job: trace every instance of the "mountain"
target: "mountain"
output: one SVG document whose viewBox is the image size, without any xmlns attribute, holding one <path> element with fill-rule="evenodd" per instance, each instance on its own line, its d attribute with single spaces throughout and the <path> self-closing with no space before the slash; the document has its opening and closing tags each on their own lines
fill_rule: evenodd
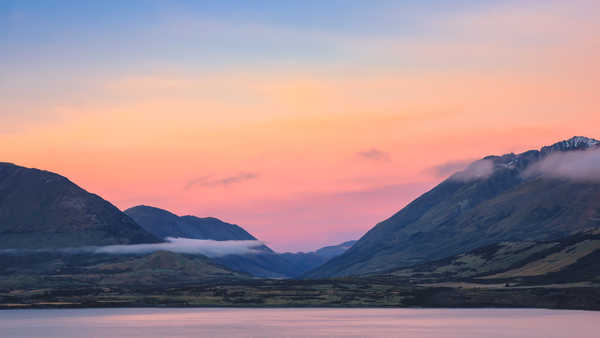
<svg viewBox="0 0 600 338">
<path fill-rule="evenodd" d="M 91 194 L 60 175 L 46 171 L 21 167 L 10 163 L 0 163 L 0 249 L 16 248 L 22 249 L 54 248 L 95 245 L 94 246 L 118 244 L 153 243 L 162 241 L 139 227 L 132 219 L 117 208 L 97 195 Z"/>
<path fill-rule="evenodd" d="M 502 242 L 476 249 L 472 251 L 444 259 L 390 272 L 391 275 L 408 278 L 413 282 L 423 283 L 459 281 L 484 284 L 503 283 L 516 283 L 520 285 L 539 284 L 579 283 L 586 282 L 600 284 L 600 230 L 595 230 L 569 236 L 551 241 Z"/>
<path fill-rule="evenodd" d="M 349 241 L 338 245 L 325 247 L 312 252 L 282 253 L 276 253 L 271 250 L 257 254 L 237 255 L 232 255 L 216 258 L 217 262 L 237 271 L 243 271 L 259 277 L 284 278 L 294 278 L 299 277 L 323 264 L 333 257 L 342 253 L 350 247 L 355 241 Z"/>
<path fill-rule="evenodd" d="M 358 240 L 350 240 L 352 241 L 347 241 L 337 245 L 323 247 L 313 252 L 317 255 L 328 259 L 329 259 L 342 254 L 352 247 L 357 241 Z"/>
<path fill-rule="evenodd" d="M 600 141 L 583 137 L 575 137 L 543 148 L 522 153 L 487 157 L 473 163 L 466 169 L 453 175 L 409 204 L 390 218 L 376 225 L 346 252 L 307 274 L 307 277 L 341 276 L 376 273 L 448 257 L 490 244 L 507 241 L 551 240 L 600 226 L 600 184 L 597 176 Z"/>
<path fill-rule="evenodd" d="M 160 238 L 173 237 L 178 237 L 198 239 L 210 239 L 222 241 L 235 240 L 258 240 L 238 225 L 230 224 L 211 217 L 203 218 L 192 216 L 178 216 L 166 210 L 149 206 L 137 206 L 124 211 L 144 229 Z M 213 258 L 212 260 L 233 270 L 248 273 L 258 277 L 281 278 L 297 277 L 327 261 L 332 257 L 342 253 L 355 242 L 350 241 L 336 246 L 325 247 L 314 252 L 304 253 L 286 253 L 280 254 L 275 252 L 266 245 L 262 245 L 257 248 L 257 253 L 238 255 L 229 255 Z"/>
<path fill-rule="evenodd" d="M 62 176 L 46 171 L 21 167 L 8 163 L 0 163 L 0 287 L 14 288 L 51 286 L 74 287 L 106 285 L 165 285 L 245 278 L 250 276 L 231 271 L 201 255 L 194 256 L 163 252 L 141 255 L 123 255 L 101 254 L 75 249 L 82 246 L 96 246 L 161 243 L 162 239 L 143 229 L 130 217 L 102 198 L 86 191 Z"/>
<path fill-rule="evenodd" d="M 312 270 L 323 264 L 334 257 L 342 254 L 354 244 L 356 240 L 349 241 L 336 245 L 324 247 L 312 252 L 284 253 L 280 254 L 283 257 L 294 267 L 294 277 L 300 276 L 311 270 Z"/>
<path fill-rule="evenodd" d="M 174 237 L 178 237 L 198 239 L 227 240 L 255 240 L 257 239 L 237 225 L 226 223 L 216 218 L 209 217 L 203 218 L 192 216 L 184 216 L 180 217 L 168 211 L 150 206 L 141 205 L 125 210 L 125 213 L 129 216 L 143 228 L 148 232 L 159 238 Z"/>
<path fill-rule="evenodd" d="M 192 216 L 178 216 L 166 210 L 148 206 L 137 206 L 124 211 L 129 215 L 142 227 L 153 234 L 161 238 L 172 237 L 179 237 L 197 239 L 209 239 L 221 241 L 236 240 L 257 240 L 256 238 L 237 225 L 227 223 L 211 217 L 203 218 Z M 295 268 L 285 259 L 265 245 L 257 247 L 257 253 L 238 255 L 229 255 L 212 258 L 212 260 L 233 270 L 251 274 L 258 277 L 273 278 L 287 278 L 295 275 Z"/>
</svg>

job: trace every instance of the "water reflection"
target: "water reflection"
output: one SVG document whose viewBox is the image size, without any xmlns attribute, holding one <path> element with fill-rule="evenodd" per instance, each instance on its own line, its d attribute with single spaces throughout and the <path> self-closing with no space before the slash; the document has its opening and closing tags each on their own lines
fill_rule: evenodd
<svg viewBox="0 0 600 338">
<path fill-rule="evenodd" d="M 82 310 L 26 310 L 0 311 L 0 331 L 3 337 L 224 337 L 396 337 L 426 338 L 433 337 L 538 337 L 542 338 L 575 336 L 579 338 L 596 337 L 600 328 L 600 312 L 511 309 L 86 309 Z"/>
</svg>

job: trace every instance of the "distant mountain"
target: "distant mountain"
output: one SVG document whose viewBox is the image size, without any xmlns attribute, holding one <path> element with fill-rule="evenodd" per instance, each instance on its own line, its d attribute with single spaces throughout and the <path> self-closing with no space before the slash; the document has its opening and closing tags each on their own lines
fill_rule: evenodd
<svg viewBox="0 0 600 338">
<path fill-rule="evenodd" d="M 391 275 L 408 278 L 415 283 L 421 283 L 464 281 L 489 284 L 498 283 L 517 283 L 523 285 L 531 284 L 574 283 L 586 282 L 595 283 L 600 283 L 600 231 L 596 230 L 577 234 L 551 241 L 503 242 L 487 246 L 441 260 L 401 269 L 390 272 Z"/>
<path fill-rule="evenodd" d="M 256 240 L 256 238 L 237 225 L 227 223 L 211 217 L 203 218 L 192 216 L 178 216 L 166 210 L 148 206 L 137 206 L 124 211 L 129 215 L 143 228 L 161 238 L 172 237 L 178 237 L 198 239 L 209 239 L 222 241 L 233 240 Z M 276 278 L 286 278 L 294 276 L 294 267 L 285 259 L 265 245 L 256 248 L 258 253 L 239 255 L 229 255 L 212 258 L 212 260 L 233 270 L 248 273 L 257 277 Z"/>
<path fill-rule="evenodd" d="M 455 174 L 415 200 L 390 218 L 376 225 L 345 253 L 331 260 L 308 274 L 309 277 L 339 276 L 376 273 L 448 257 L 490 244 L 507 241 L 551 240 L 600 226 L 600 184 L 597 178 L 597 167 L 593 167 L 600 148 L 600 141 L 583 137 L 575 137 L 543 148 L 522 153 L 486 157 L 474 163 L 463 171 Z M 574 178 L 568 175 L 581 175 Z"/>
<path fill-rule="evenodd" d="M 356 240 L 348 241 L 337 245 L 324 247 L 312 252 L 282 253 L 280 255 L 288 261 L 294 268 L 294 272 L 293 276 L 296 277 L 300 276 L 311 270 L 316 268 L 334 257 L 342 254 L 354 244 Z"/>
<path fill-rule="evenodd" d="M 338 245 L 326 247 L 312 252 L 282 253 L 276 253 L 272 251 L 259 254 L 239 255 L 232 255 L 216 258 L 216 261 L 235 270 L 250 273 L 256 276 L 278 278 L 294 278 L 302 276 L 307 272 L 325 263 L 331 258 L 336 256 L 342 253 L 350 247 L 355 241 L 349 241 Z"/>
<path fill-rule="evenodd" d="M 329 246 L 324 247 L 317 250 L 314 253 L 319 256 L 329 259 L 342 254 L 352 247 L 357 241 L 358 240 L 350 240 L 352 241 L 347 241 L 337 245 Z"/>
<path fill-rule="evenodd" d="M 257 240 L 251 235 L 239 226 L 224 222 L 216 218 L 209 217 L 203 218 L 192 216 L 178 216 L 168 211 L 150 206 L 141 205 L 125 210 L 125 213 L 129 216 L 143 228 L 148 232 L 159 238 L 174 237 L 179 237 L 196 239 L 229 240 Z"/>
<path fill-rule="evenodd" d="M 137 206 L 124 211 L 144 229 L 160 238 L 173 237 L 178 237 L 198 239 L 210 239 L 222 241 L 231 240 L 256 240 L 256 238 L 238 225 L 230 224 L 211 217 L 203 218 L 192 216 L 178 216 L 166 210 L 148 206 Z M 288 253 L 280 254 L 275 252 L 267 246 L 263 245 L 257 248 L 258 253 L 239 255 L 229 255 L 213 258 L 214 261 L 236 271 L 241 271 L 258 277 L 279 278 L 297 277 L 327 261 L 331 258 L 342 253 L 350 247 L 355 241 L 349 241 L 336 246 L 325 247 L 314 252 L 304 253 Z"/>
<path fill-rule="evenodd" d="M 94 246 L 118 244 L 153 243 L 162 241 L 138 226 L 132 219 L 117 208 L 97 195 L 89 193 L 62 176 L 46 171 L 21 167 L 10 163 L 0 163 L 0 249 L 14 248 L 19 249 L 55 248 L 95 245 Z"/>
</svg>

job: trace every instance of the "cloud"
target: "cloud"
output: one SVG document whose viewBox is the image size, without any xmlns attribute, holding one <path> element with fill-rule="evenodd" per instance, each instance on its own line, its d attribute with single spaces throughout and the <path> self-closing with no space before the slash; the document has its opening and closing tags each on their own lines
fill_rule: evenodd
<svg viewBox="0 0 600 338">
<path fill-rule="evenodd" d="M 150 244 L 118 245 L 104 246 L 91 249 L 93 253 L 102 254 L 143 254 L 163 250 L 178 253 L 195 254 L 199 254 L 211 257 L 217 257 L 229 255 L 240 255 L 254 253 L 258 253 L 257 247 L 264 245 L 263 242 L 256 240 L 234 240 L 226 241 L 206 240 L 183 238 L 176 238 L 168 237 L 166 243 Z"/>
<path fill-rule="evenodd" d="M 185 186 L 185 190 L 191 189 L 196 186 L 206 187 L 225 186 L 250 180 L 258 178 L 260 176 L 256 173 L 248 172 L 243 172 L 236 175 L 217 179 L 211 179 L 210 176 L 206 176 L 189 181 Z"/>
<path fill-rule="evenodd" d="M 381 161 L 390 161 L 390 157 L 388 153 L 379 150 L 374 148 L 368 150 L 359 152 L 358 153 L 359 156 L 370 160 Z"/>
<path fill-rule="evenodd" d="M 494 169 L 494 164 L 492 160 L 479 160 L 470 164 L 467 168 L 452 175 L 449 179 L 456 181 L 466 182 L 479 179 L 484 179 L 488 177 L 493 173 Z"/>
<path fill-rule="evenodd" d="M 23 254 L 29 252 L 59 252 L 71 254 L 80 254 L 84 253 L 95 254 L 112 254 L 116 255 L 125 254 L 146 254 L 158 251 L 168 251 L 176 253 L 204 255 L 208 257 L 219 257 L 229 255 L 240 255 L 258 253 L 262 252 L 256 248 L 264 245 L 263 242 L 256 240 L 235 240 L 223 241 L 168 237 L 166 243 L 148 244 L 118 245 L 77 247 L 52 250 L 43 249 L 37 250 L 17 250 L 13 249 L 1 250 L 0 253 L 17 254 Z"/>
<path fill-rule="evenodd" d="M 472 159 L 468 159 L 466 160 L 456 160 L 445 162 L 429 168 L 425 169 L 423 172 L 427 174 L 432 175 L 436 177 L 445 177 L 452 174 L 464 169 L 471 163 L 475 161 Z"/>
<path fill-rule="evenodd" d="M 583 151 L 563 152 L 558 152 L 551 154 L 545 158 L 531 165 L 524 173 L 525 178 L 539 175 L 552 178 L 561 178 L 579 181 L 600 181 L 600 148 Z"/>
</svg>

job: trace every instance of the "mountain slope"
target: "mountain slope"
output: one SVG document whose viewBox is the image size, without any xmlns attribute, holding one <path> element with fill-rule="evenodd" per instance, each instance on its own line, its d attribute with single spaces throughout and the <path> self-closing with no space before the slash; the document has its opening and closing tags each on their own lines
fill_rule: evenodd
<svg viewBox="0 0 600 338">
<path fill-rule="evenodd" d="M 98 196 L 87 192 L 64 177 L 47 171 L 26 168 L 7 163 L 0 163 L 0 249 L 15 248 L 51 248 L 96 245 L 151 243 L 161 242 L 158 238 L 142 229 L 128 216 L 111 204 Z"/>
<path fill-rule="evenodd" d="M 441 260 L 401 269 L 389 273 L 395 276 L 410 278 L 412 282 L 423 283 L 432 282 L 465 281 L 481 283 L 504 283 L 508 281 L 523 284 L 539 284 L 587 282 L 600 283 L 600 231 L 596 230 L 577 234 L 551 241 L 503 242 L 479 248 L 469 252 Z"/>
<path fill-rule="evenodd" d="M 592 139 L 576 137 L 538 150 L 529 151 L 518 155 L 488 156 L 449 178 L 408 205 L 390 218 L 378 224 L 360 239 L 351 249 L 308 274 L 309 277 L 339 276 L 379 272 L 447 257 L 493 243 L 504 241 L 540 240 L 553 239 L 600 226 L 600 184 L 596 181 L 579 181 L 530 173 L 530 169 L 552 154 L 600 149 L 600 142 Z"/>
<path fill-rule="evenodd" d="M 78 253 L 71 253 L 56 251 L 47 251 L 24 254 L 0 253 L 0 288 L 26 288 L 65 287 L 70 288 L 124 285 L 130 287 L 142 285 L 146 286 L 163 287 L 170 285 L 180 285 L 213 281 L 223 281 L 235 279 L 247 279 L 251 276 L 231 271 L 222 266 L 216 264 L 206 257 L 198 255 L 186 255 L 163 251 L 156 252 L 144 255 L 121 255 Z"/>
<path fill-rule="evenodd" d="M 255 240 L 257 239 L 237 225 L 226 223 L 212 217 L 202 218 L 191 216 L 184 216 L 180 217 L 168 211 L 153 207 L 141 205 L 123 211 L 147 231 L 159 238 L 172 237 L 178 237 L 198 239 L 227 240 Z"/>
</svg>

